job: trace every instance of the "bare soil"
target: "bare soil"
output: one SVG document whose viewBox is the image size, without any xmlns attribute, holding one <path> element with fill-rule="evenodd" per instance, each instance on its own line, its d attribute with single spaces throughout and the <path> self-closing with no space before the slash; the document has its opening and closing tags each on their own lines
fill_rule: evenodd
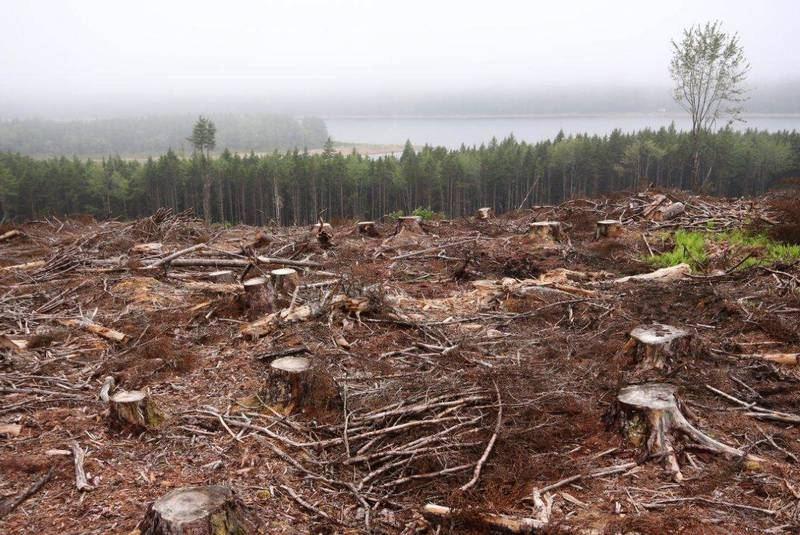
<svg viewBox="0 0 800 535">
<path fill-rule="evenodd" d="M 175 488 L 193 485 L 228 485 L 262 523 L 262 533 L 485 533 L 479 513 L 535 517 L 533 494 L 565 478 L 633 462 L 632 468 L 600 477 L 583 477 L 543 492 L 553 502 L 547 531 L 585 533 L 794 533 L 800 528 L 800 431 L 790 418 L 800 415 L 799 368 L 758 358 L 765 353 L 800 353 L 800 264 L 727 271 L 725 266 L 673 280 L 613 282 L 617 277 L 653 271 L 644 258 L 670 245 L 662 234 L 681 228 L 735 228 L 769 216 L 767 201 L 716 200 L 670 193 L 687 205 L 687 213 L 672 222 L 653 222 L 642 215 L 652 194 L 570 202 L 490 219 L 423 222 L 423 234 L 403 236 L 390 221 L 377 223 L 381 238 L 361 237 L 352 222 L 335 225 L 332 245 L 321 248 L 308 228 L 207 227 L 188 215 L 165 212 L 134 222 L 96 222 L 90 218 L 46 219 L 17 226 L 22 235 L 0 242 L 0 529 L 4 533 L 106 534 L 135 532 L 151 502 Z M 723 443 L 765 459 L 757 464 L 721 456 L 682 440 L 675 451 L 685 479 L 676 484 L 659 458 L 652 458 L 613 422 L 618 390 L 643 380 L 675 384 L 683 413 L 694 426 Z M 289 318 L 277 310 L 259 334 L 244 335 L 249 318 L 240 280 L 266 274 L 283 264 L 258 261 L 256 255 L 319 263 L 303 270 Z M 657 321 L 690 331 L 693 350 L 675 356 L 669 368 L 639 374 L 624 350 L 631 329 Z M 118 390 L 146 390 L 167 418 L 158 430 L 125 429 L 112 422 L 99 388 L 110 375 Z M 296 406 L 269 406 L 270 362 L 291 348 L 313 361 L 313 374 Z M 180 258 L 241 260 L 250 267 L 147 265 L 194 244 L 207 245 Z M 546 244 L 526 236 L 529 222 L 561 221 L 561 241 Z M 91 489 L 77 490 L 71 447 L 76 444 L 86 451 L 85 468 Z M 595 241 L 595 221 L 608 218 L 623 219 L 622 236 Z M 421 514 L 426 502 L 455 508 L 456 519 L 442 523 Z M 163 252 L 141 257 L 129 251 L 135 244 L 161 242 Z M 208 272 L 233 268 L 238 283 L 208 282 Z M 272 241 L 256 251 L 242 247 L 262 230 Z M 9 512 L 2 511 L 51 471 L 50 478 Z M 125 336 L 118 342 L 87 326 L 104 326 Z M 753 406 L 790 416 L 782 421 L 766 417 Z M 744 408 L 710 388 L 745 402 Z"/>
</svg>

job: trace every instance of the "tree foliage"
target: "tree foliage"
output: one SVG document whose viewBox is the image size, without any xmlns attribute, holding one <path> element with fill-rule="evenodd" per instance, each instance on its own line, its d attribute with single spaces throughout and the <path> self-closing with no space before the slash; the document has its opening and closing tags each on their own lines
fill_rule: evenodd
<svg viewBox="0 0 800 535">
<path fill-rule="evenodd" d="M 713 128 L 722 117 L 729 117 L 730 121 L 737 120 L 742 110 L 742 103 L 746 100 L 744 83 L 750 68 L 737 34 L 729 34 L 723 31 L 720 21 L 715 21 L 685 29 L 680 42 L 672 41 L 673 55 L 670 65 L 670 74 L 675 84 L 674 99 L 690 114 L 692 126 L 691 132 L 694 152 L 693 156 L 692 187 L 700 186 L 699 166 L 701 134 Z"/>
<path fill-rule="evenodd" d="M 678 131 L 673 127 L 627 133 L 616 130 L 605 136 L 559 136 L 558 140 L 530 144 L 511 137 L 483 145 L 450 150 L 440 147 L 406 145 L 402 154 L 371 158 L 353 153 L 341 155 L 330 142 L 326 150 L 275 152 L 262 155 L 224 150 L 217 158 L 183 157 L 171 149 L 157 158 L 130 161 L 117 156 L 88 160 L 62 157 L 38 160 L 18 154 L 0 152 L 0 218 L 29 219 L 55 214 L 89 213 L 99 217 L 131 218 L 149 214 L 157 208 L 192 209 L 216 221 L 264 224 L 273 221 L 288 224 L 312 224 L 322 209 L 330 219 L 356 218 L 374 220 L 398 210 L 409 213 L 419 206 L 454 217 L 469 215 L 482 206 L 491 206 L 497 213 L 533 205 L 558 203 L 571 197 L 599 195 L 649 186 L 686 189 L 690 184 L 693 148 L 691 133 Z M 800 132 L 737 131 L 727 127 L 704 136 L 702 169 L 710 193 L 727 196 L 758 195 L 788 176 L 800 176 Z M 213 188 L 205 188 L 208 176 L 213 177 Z M 208 192 L 208 212 L 203 210 Z"/>
</svg>

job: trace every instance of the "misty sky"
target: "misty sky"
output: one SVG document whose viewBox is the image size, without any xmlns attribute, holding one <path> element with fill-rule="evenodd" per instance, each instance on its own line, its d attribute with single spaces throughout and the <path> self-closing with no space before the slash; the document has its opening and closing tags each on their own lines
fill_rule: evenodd
<svg viewBox="0 0 800 535">
<path fill-rule="evenodd" d="M 739 32 L 751 65 L 754 84 L 800 78 L 800 58 L 795 45 L 799 6 L 796 1 L 583 1 L 370 1 L 272 0 L 219 2 L 163 0 L 153 2 L 4 0 L 0 24 L 0 98 L 8 102 L 68 103 L 72 100 L 106 98 L 182 99 L 200 96 L 221 98 L 272 95 L 407 94 L 464 89 L 508 89 L 549 85 L 668 85 L 669 40 L 688 25 L 719 18 L 727 30 Z"/>
</svg>

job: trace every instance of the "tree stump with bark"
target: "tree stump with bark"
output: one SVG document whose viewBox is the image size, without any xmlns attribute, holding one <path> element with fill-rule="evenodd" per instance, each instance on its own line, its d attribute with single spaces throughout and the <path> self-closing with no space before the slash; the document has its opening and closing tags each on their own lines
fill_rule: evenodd
<svg viewBox="0 0 800 535">
<path fill-rule="evenodd" d="M 222 284 L 235 283 L 237 278 L 235 272 L 231 270 L 220 270 L 216 271 L 210 272 L 205 276 L 210 282 Z"/>
<path fill-rule="evenodd" d="M 266 391 L 266 396 L 269 403 L 282 409 L 284 413 L 289 414 L 303 406 L 306 397 L 310 392 L 312 380 L 313 367 L 310 359 L 297 356 L 289 356 L 274 360 L 270 365 L 268 383 Z"/>
<path fill-rule="evenodd" d="M 132 428 L 139 431 L 146 430 L 154 430 L 160 428 L 166 418 L 157 405 L 145 391 L 118 391 L 109 397 L 110 415 L 113 423 L 124 428 Z"/>
<path fill-rule="evenodd" d="M 379 237 L 380 235 L 378 232 L 374 221 L 361 221 L 356 224 L 357 233 L 371 237 Z"/>
<path fill-rule="evenodd" d="M 596 223 L 595 239 L 598 240 L 602 238 L 611 238 L 619 236 L 622 232 L 622 225 L 620 220 L 605 219 L 607 220 L 601 220 Z"/>
<path fill-rule="evenodd" d="M 402 216 L 397 219 L 399 231 L 404 231 L 413 233 L 417 234 L 421 234 L 424 232 L 421 226 L 422 217 L 418 216 Z"/>
<path fill-rule="evenodd" d="M 483 207 L 479 208 L 476 214 L 476 218 L 479 220 L 488 220 L 494 218 L 494 210 L 490 207 Z"/>
<path fill-rule="evenodd" d="M 528 235 L 530 239 L 540 242 L 556 242 L 560 241 L 561 235 L 561 223 L 556 221 L 541 221 L 531 223 L 529 227 L 530 229 Z"/>
<path fill-rule="evenodd" d="M 616 413 L 613 418 L 620 423 L 620 427 L 629 442 L 638 447 L 644 446 L 650 456 L 663 456 L 666 469 L 671 474 L 675 481 L 680 482 L 683 478 L 674 448 L 675 435 L 679 434 L 690 439 L 707 450 L 730 459 L 739 458 L 755 462 L 764 461 L 761 458 L 747 454 L 741 450 L 727 445 L 712 438 L 696 428 L 687 420 L 681 411 L 676 396 L 676 387 L 670 384 L 658 383 L 644 383 L 625 387 L 621 389 L 617 397 Z"/>
<path fill-rule="evenodd" d="M 283 309 L 290 304 L 295 290 L 299 285 L 300 279 L 299 273 L 294 268 L 280 268 L 270 271 L 270 279 L 275 295 L 276 304 Z"/>
<path fill-rule="evenodd" d="M 258 523 L 246 507 L 234 494 L 229 487 L 215 485 L 198 487 L 184 487 L 172 491 L 151 504 L 139 529 L 142 535 L 242 535 L 257 533 Z"/>
<path fill-rule="evenodd" d="M 630 331 L 630 337 L 624 349 L 625 353 L 633 358 L 638 372 L 643 372 L 651 370 L 669 370 L 675 358 L 682 354 L 690 353 L 691 337 L 689 332 L 683 329 L 668 325 L 655 323 L 655 324 L 639 326 Z"/>
<path fill-rule="evenodd" d="M 249 316 L 254 317 L 266 313 L 273 312 L 273 305 L 274 295 L 268 279 L 264 277 L 254 277 L 243 282 L 244 292 L 244 304 Z"/>
<path fill-rule="evenodd" d="M 332 242 L 334 236 L 333 227 L 328 223 L 324 222 L 320 222 L 313 225 L 312 230 L 312 235 L 314 236 L 321 246 L 326 247 L 330 246 Z"/>
</svg>

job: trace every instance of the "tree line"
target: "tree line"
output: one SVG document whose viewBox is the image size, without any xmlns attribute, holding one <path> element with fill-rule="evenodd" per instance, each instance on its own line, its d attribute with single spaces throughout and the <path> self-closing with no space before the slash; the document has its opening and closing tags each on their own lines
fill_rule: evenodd
<svg viewBox="0 0 800 535">
<path fill-rule="evenodd" d="M 605 136 L 559 135 L 554 139 L 532 144 L 509 137 L 483 145 L 450 149 L 428 146 L 417 149 L 409 142 L 401 154 L 370 158 L 354 153 L 344 155 L 336 151 L 329 139 L 321 153 L 310 154 L 307 150 L 275 151 L 266 155 L 234 153 L 226 149 L 215 158 L 207 151 L 194 151 L 191 156 L 180 156 L 173 150 L 145 161 L 128 160 L 115 156 L 99 160 L 61 157 L 37 159 L 15 153 L 0 153 L 0 220 L 27 220 L 49 215 L 88 213 L 98 217 L 132 218 L 147 215 L 162 206 L 178 211 L 189 209 L 216 222 L 262 225 L 271 222 L 286 224 L 311 224 L 324 209 L 326 219 L 379 219 L 388 213 L 424 207 L 454 217 L 472 214 L 478 207 L 489 206 L 499 213 L 517 208 L 558 203 L 566 199 L 650 187 L 689 189 L 694 164 L 694 141 L 691 134 L 672 127 L 627 133 L 616 130 Z M 761 194 L 786 177 L 800 175 L 800 132 L 770 132 L 727 128 L 701 137 L 700 190 L 720 196 L 747 196 Z M 204 185 L 209 198 L 204 204 Z"/>
<path fill-rule="evenodd" d="M 8 151 L 42 157 L 66 154 L 73 154 L 92 157 L 113 154 L 136 156 L 159 155 L 171 148 L 181 153 L 191 154 L 192 148 L 185 138 L 196 118 L 191 115 L 162 115 L 138 118 L 122 118 L 76 121 L 62 121 L 33 119 L 0 121 L 0 152 Z M 298 147 L 321 148 L 328 136 L 326 125 L 322 119 L 309 117 L 298 120 L 288 115 L 274 114 L 215 114 L 213 119 L 220 129 L 218 145 L 241 151 L 262 151 L 284 150 Z"/>
</svg>

